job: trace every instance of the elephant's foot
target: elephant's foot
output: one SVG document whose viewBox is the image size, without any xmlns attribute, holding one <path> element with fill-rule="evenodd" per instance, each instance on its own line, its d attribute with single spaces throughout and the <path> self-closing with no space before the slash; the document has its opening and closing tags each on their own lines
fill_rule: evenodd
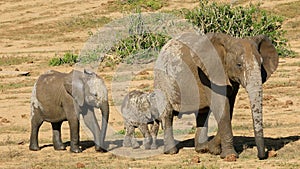
<svg viewBox="0 0 300 169">
<path fill-rule="evenodd" d="M 195 151 L 199 153 L 205 153 L 209 152 L 208 143 L 208 141 L 207 141 L 203 143 L 199 143 L 195 145 Z"/>
<path fill-rule="evenodd" d="M 135 138 L 129 136 L 125 136 L 123 143 L 123 147 L 133 147 L 131 148 L 136 149 L 140 147 L 140 146 L 136 140 Z"/>
<path fill-rule="evenodd" d="M 222 154 L 221 152 L 220 156 L 222 159 L 226 158 L 224 159 L 229 159 L 228 161 L 233 161 L 235 160 L 230 160 L 234 158 L 238 158 L 239 156 L 239 154 L 233 149 L 229 149 L 227 150 L 222 150 Z"/>
<path fill-rule="evenodd" d="M 143 142 L 142 148 L 147 150 L 151 148 L 150 141 L 151 143 L 151 138 L 145 138 Z"/>
<path fill-rule="evenodd" d="M 135 149 L 139 148 L 140 146 L 138 142 L 137 143 L 136 139 L 132 139 L 131 144 L 132 144 L 132 148 Z"/>
<path fill-rule="evenodd" d="M 123 143 L 123 147 L 131 147 L 132 146 L 131 143 L 131 138 L 129 136 L 125 136 Z"/>
<path fill-rule="evenodd" d="M 39 151 L 40 149 L 41 148 L 37 145 L 30 144 L 29 149 L 29 150 L 34 151 Z"/>
<path fill-rule="evenodd" d="M 104 153 L 108 151 L 100 146 L 96 145 L 95 146 L 95 151 L 98 152 Z"/>
<path fill-rule="evenodd" d="M 66 150 L 66 148 L 64 144 L 62 143 L 58 143 L 54 144 L 54 149 L 57 150 Z"/>
<path fill-rule="evenodd" d="M 82 149 L 78 147 L 74 148 L 76 147 L 71 147 L 70 151 L 73 153 L 81 153 L 82 151 Z"/>
<path fill-rule="evenodd" d="M 177 150 L 176 146 L 170 148 L 170 147 L 165 146 L 164 149 L 164 154 L 174 154 L 178 153 L 178 148 Z"/>
<path fill-rule="evenodd" d="M 155 136 L 153 136 L 151 147 L 152 150 L 159 148 L 158 147 L 156 143 L 157 143 L 157 137 Z"/>
<path fill-rule="evenodd" d="M 176 146 L 175 141 L 170 139 L 170 140 L 165 139 L 164 142 L 164 154 L 174 154 L 178 153 L 178 150 Z"/>
<path fill-rule="evenodd" d="M 75 144 L 71 142 L 71 144 L 70 148 L 71 146 L 70 150 L 71 152 L 76 153 L 81 153 L 82 151 L 82 150 L 79 146 L 78 144 Z"/>
<path fill-rule="evenodd" d="M 154 150 L 158 148 L 157 144 L 153 143 L 151 146 L 151 149 Z"/>
<path fill-rule="evenodd" d="M 215 155 L 219 155 L 221 152 L 221 145 L 217 143 L 213 140 L 209 141 L 207 141 L 203 143 L 200 144 L 200 143 L 195 146 L 195 151 L 199 153 L 206 153 L 208 152 Z"/>
</svg>

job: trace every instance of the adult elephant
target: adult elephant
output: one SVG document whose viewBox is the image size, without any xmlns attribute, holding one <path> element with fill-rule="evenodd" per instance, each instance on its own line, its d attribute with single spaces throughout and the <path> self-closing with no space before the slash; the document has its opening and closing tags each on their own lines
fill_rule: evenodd
<svg viewBox="0 0 300 169">
<path fill-rule="evenodd" d="M 109 112 L 108 96 L 107 89 L 102 79 L 94 73 L 86 71 L 83 72 L 74 70 L 69 73 L 63 73 L 51 70 L 40 76 L 34 86 L 31 101 L 31 132 L 29 150 L 40 150 L 38 143 L 38 131 L 44 120 L 52 124 L 53 134 L 53 144 L 55 150 L 65 150 L 65 146 L 62 142 L 61 137 L 61 128 L 62 122 L 67 120 L 70 126 L 71 143 L 70 144 L 71 148 L 70 151 L 73 152 L 78 153 L 82 151 L 79 146 L 79 116 L 82 115 L 85 123 L 92 133 L 93 133 L 96 151 L 104 151 L 104 141 L 108 124 Z M 94 107 L 101 109 L 102 115 L 102 121 L 101 132 L 94 112 Z"/>
<path fill-rule="evenodd" d="M 233 154 L 238 156 L 233 146 L 233 138 L 231 120 L 235 100 L 240 85 L 245 88 L 250 99 L 255 138 L 258 150 L 258 156 L 260 160 L 266 158 L 263 134 L 262 103 L 262 85 L 276 69 L 278 64 L 278 55 L 270 40 L 266 36 L 262 35 L 243 39 L 235 38 L 225 34 L 219 33 L 210 33 L 206 35 L 199 35 L 195 33 L 185 33 L 177 38 L 171 40 L 163 47 L 155 64 L 155 72 L 154 85 L 156 89 L 160 89 L 164 93 L 168 103 L 162 117 L 162 121 L 164 126 L 164 152 L 168 154 L 173 154 L 177 152 L 172 129 L 174 112 L 197 112 L 197 128 L 195 136 L 195 148 L 197 152 L 209 152 L 215 154 L 221 154 L 221 159 Z M 207 133 L 207 117 L 212 111 L 218 123 L 218 132 L 214 139 L 208 142 Z"/>
</svg>

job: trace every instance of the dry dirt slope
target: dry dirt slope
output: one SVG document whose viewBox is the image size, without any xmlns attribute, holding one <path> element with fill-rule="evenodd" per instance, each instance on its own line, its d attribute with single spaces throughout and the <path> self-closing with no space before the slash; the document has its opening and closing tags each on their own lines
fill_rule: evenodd
<svg viewBox="0 0 300 169">
<path fill-rule="evenodd" d="M 300 133 L 300 100 L 300 61 L 299 56 L 291 59 L 282 59 L 277 71 L 264 86 L 264 119 L 266 142 L 267 147 L 276 151 L 279 156 L 262 161 L 256 160 L 256 149 L 254 145 L 251 116 L 247 96 L 242 89 L 238 96 L 233 122 L 236 149 L 241 153 L 237 162 L 231 163 L 225 162 L 217 156 L 206 154 L 198 154 L 192 149 L 188 149 L 192 143 L 192 135 L 188 135 L 184 145 L 188 148 L 180 150 L 179 154 L 171 156 L 167 155 L 158 155 L 145 159 L 134 159 L 117 156 L 109 152 L 104 154 L 95 153 L 93 148 L 89 146 L 82 154 L 72 154 L 68 152 L 55 152 L 51 146 L 51 128 L 49 124 L 44 124 L 41 129 L 40 136 L 40 144 L 45 147 L 39 152 L 30 152 L 28 148 L 30 125 L 30 105 L 29 107 L 31 88 L 38 75 L 49 69 L 54 69 L 67 72 L 73 68 L 69 66 L 47 67 L 47 60 L 57 54 L 61 54 L 68 50 L 79 52 L 89 35 L 89 31 L 93 32 L 103 24 L 104 17 L 115 18 L 124 15 L 118 12 L 113 12 L 110 8 L 112 1 L 101 0 L 95 1 L 63 0 L 65 1 L 37 1 L 31 0 L 25 1 L 11 0 L 9 1 L 0 1 L 0 55 L 1 59 L 11 63 L 11 65 L 1 64 L 0 68 L 4 70 L 13 70 L 18 69 L 31 72 L 31 76 L 20 77 L 0 75 L 0 168 L 74 168 L 78 167 L 95 168 L 214 168 L 300 168 L 300 143 L 299 139 Z M 299 40 L 299 15 L 290 19 L 286 20 L 285 28 L 288 32 L 288 36 L 291 41 L 291 46 L 295 51 L 300 51 Z M 270 1 L 263 1 L 263 7 L 278 12 L 282 12 L 281 8 L 287 3 L 295 3 L 299 4 L 298 0 L 279 0 L 274 3 Z M 118 130 L 122 129 L 122 121 L 118 112 L 112 107 L 110 125 Z M 170 5 L 164 8 L 193 7 L 198 1 L 186 0 L 184 2 L 172 0 Z M 133 83 L 135 87 L 140 88 L 151 84 L 151 71 L 149 70 L 149 77 L 136 79 Z M 110 70 L 100 73 L 109 85 L 114 72 Z M 63 140 L 68 142 L 69 136 L 67 122 L 63 127 Z M 82 130 L 82 140 L 90 140 Z M 200 159 L 201 163 L 194 163 L 195 156 Z M 93 18 L 102 18 L 99 21 Z M 89 21 L 83 24 L 84 19 Z"/>
</svg>

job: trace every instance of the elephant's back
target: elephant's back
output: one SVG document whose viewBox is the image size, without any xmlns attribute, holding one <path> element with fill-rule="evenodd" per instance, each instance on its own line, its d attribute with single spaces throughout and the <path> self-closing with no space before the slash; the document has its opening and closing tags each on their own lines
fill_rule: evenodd
<svg viewBox="0 0 300 169">
<path fill-rule="evenodd" d="M 64 82 L 64 78 L 66 75 L 65 73 L 61 73 L 56 71 L 49 71 L 39 77 L 35 85 L 36 90 L 35 92 L 36 98 L 39 102 L 41 106 L 43 114 L 46 116 L 49 114 L 61 113 L 62 111 L 62 107 L 56 105 L 61 105 L 62 96 L 64 95 L 66 91 L 65 91 L 63 83 Z"/>
<path fill-rule="evenodd" d="M 149 101 L 147 99 L 147 94 L 143 92 L 135 90 L 133 91 L 132 91 L 126 95 L 121 108 L 122 114 L 123 117 L 126 123 L 135 124 L 140 124 L 138 123 L 145 124 L 152 120 L 151 118 L 150 105 Z"/>
<path fill-rule="evenodd" d="M 37 91 L 37 96 L 40 96 L 39 93 L 42 93 L 42 95 L 46 95 L 51 98 L 53 96 L 57 96 L 55 93 L 59 94 L 59 88 L 63 87 L 64 77 L 65 79 L 66 74 L 64 73 L 59 72 L 51 70 L 50 70 L 39 77 L 36 83 Z"/>
</svg>

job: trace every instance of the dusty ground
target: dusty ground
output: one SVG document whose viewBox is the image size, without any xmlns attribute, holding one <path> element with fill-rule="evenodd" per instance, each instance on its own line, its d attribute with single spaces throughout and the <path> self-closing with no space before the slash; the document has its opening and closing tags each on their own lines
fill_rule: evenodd
<svg viewBox="0 0 300 169">
<path fill-rule="evenodd" d="M 29 0 L 25 1 L 11 0 L 0 2 L 0 57 L 1 61 L 0 84 L 0 168 L 114 168 L 256 168 L 300 168 L 300 110 L 300 57 L 280 59 L 280 63 L 278 69 L 264 85 L 264 120 L 266 143 L 268 149 L 276 151 L 277 156 L 261 161 L 256 158 L 256 149 L 253 136 L 252 122 L 247 95 L 243 89 L 238 95 L 233 120 L 233 129 L 236 149 L 240 154 L 240 158 L 235 162 L 226 162 L 217 156 L 206 154 L 198 154 L 192 149 L 193 135 L 186 135 L 181 144 L 184 148 L 176 155 L 169 155 L 157 154 L 151 157 L 138 159 L 125 157 L 109 152 L 104 154 L 96 153 L 91 145 L 91 140 L 85 129 L 81 130 L 81 139 L 86 150 L 80 154 L 73 154 L 68 151 L 56 152 L 51 145 L 51 126 L 45 122 L 40 130 L 40 146 L 44 146 L 40 152 L 32 152 L 28 150 L 30 127 L 30 98 L 32 86 L 38 75 L 50 69 L 66 72 L 70 71 L 73 67 L 67 65 L 56 67 L 48 67 L 48 60 L 56 55 L 60 55 L 68 51 L 78 53 L 88 38 L 90 32 L 95 32 L 111 18 L 120 18 L 123 14 L 111 8 L 113 2 L 108 0 L 88 1 L 71 0 L 57 1 L 41 1 Z M 288 31 L 287 35 L 293 50 L 300 52 L 300 44 L 299 15 L 293 16 L 281 9 L 287 4 L 293 6 L 293 2 L 299 5 L 300 0 L 279 0 L 274 3 L 270 1 L 263 2 L 263 7 L 278 13 L 289 15 L 285 22 L 284 29 Z M 149 68 L 145 73 L 138 75 L 132 82 L 133 88 L 144 89 L 152 85 L 152 72 Z M 111 133 L 120 131 L 123 127 L 121 117 L 116 108 L 112 106 L 110 121 Z M 163 10 L 185 7 L 191 8 L 197 5 L 197 1 L 189 0 L 182 1 L 172 0 Z M 114 71 L 109 69 L 97 72 L 106 80 L 109 90 L 111 89 L 111 81 Z M 30 76 L 22 76 L 8 75 L 3 72 L 17 70 L 30 72 Z M 68 143 L 69 139 L 68 126 L 66 122 L 63 126 L 63 141 Z M 194 124 L 193 120 L 190 125 Z"/>
</svg>

